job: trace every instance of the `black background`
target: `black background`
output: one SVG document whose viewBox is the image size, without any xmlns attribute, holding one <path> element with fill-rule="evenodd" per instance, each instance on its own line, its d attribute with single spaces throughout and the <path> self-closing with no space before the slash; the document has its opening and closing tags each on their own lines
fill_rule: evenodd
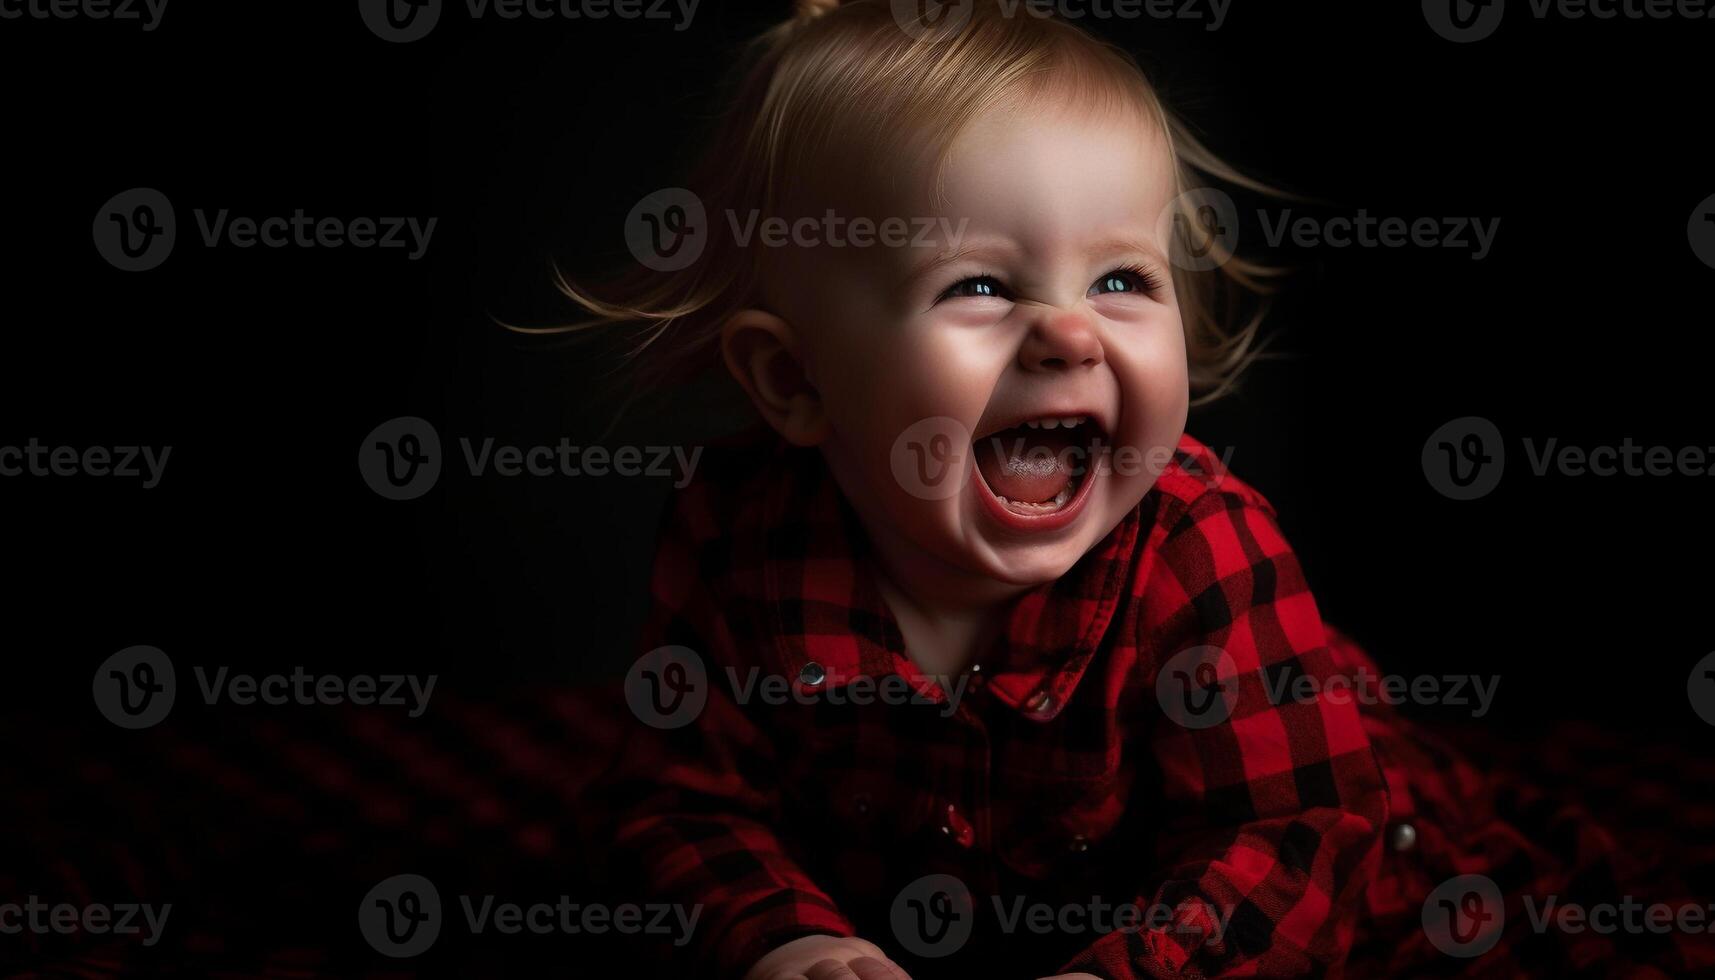
<svg viewBox="0 0 1715 980">
<path fill-rule="evenodd" d="M 469 478 L 450 465 L 436 489 L 414 502 L 383 501 L 360 478 L 355 459 L 364 434 L 397 415 L 430 419 L 450 452 L 460 435 L 522 445 L 698 443 L 723 429 L 694 390 L 653 390 L 609 432 L 626 385 L 602 348 L 549 349 L 499 330 L 490 317 L 541 325 L 572 314 L 551 289 L 549 259 L 592 273 L 626 260 L 621 223 L 640 196 L 681 179 L 712 88 L 738 45 L 780 12 L 705 0 L 688 31 L 660 21 L 471 20 L 455 3 L 426 40 L 390 45 L 367 31 L 352 3 L 215 4 L 176 0 L 156 31 L 94 20 L 0 20 L 8 181 L 0 353 L 0 444 L 172 446 L 162 485 L 88 478 L 1 478 L 11 634 L 6 709 L 106 726 L 89 702 L 90 671 L 116 649 L 147 642 L 184 661 L 260 669 L 435 672 L 465 696 L 526 682 L 618 677 L 630 660 L 657 513 L 671 483 L 654 478 Z M 1189 427 L 1277 505 L 1328 619 L 1348 629 L 1392 671 L 1500 675 L 1494 724 L 1527 739 L 1547 719 L 1592 719 L 1622 732 L 1669 731 L 1708 746 L 1712 734 L 1687 705 L 1686 674 L 1710 648 L 1711 477 L 1534 477 L 1521 441 L 1715 447 L 1708 406 L 1708 291 L 1715 275 L 1687 246 L 1687 219 L 1715 187 L 1707 156 L 1707 55 L 1715 22 L 1534 19 L 1520 2 L 1492 39 L 1458 46 L 1433 34 L 1416 4 L 1235 3 L 1221 30 L 1160 19 L 1090 25 L 1137 54 L 1172 104 L 1231 162 L 1279 185 L 1382 217 L 1501 217 L 1494 252 L 1373 248 L 1260 250 L 1298 268 L 1270 321 L 1290 359 L 1260 365 L 1239 397 L 1193 416 Z M 413 263 L 398 250 L 203 247 L 191 212 L 225 208 L 238 215 L 437 217 L 429 254 Z M 162 190 L 178 209 L 179 245 L 160 269 L 125 274 L 92 247 L 91 219 L 110 196 L 140 185 Z M 1445 499 L 1425 479 L 1419 452 L 1438 425 L 1467 414 L 1491 419 L 1507 438 L 1508 471 L 1495 493 L 1470 503 Z"/>
</svg>

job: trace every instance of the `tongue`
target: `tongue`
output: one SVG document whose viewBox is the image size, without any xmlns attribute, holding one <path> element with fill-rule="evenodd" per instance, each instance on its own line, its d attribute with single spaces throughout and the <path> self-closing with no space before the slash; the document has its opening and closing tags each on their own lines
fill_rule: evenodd
<svg viewBox="0 0 1715 980">
<path fill-rule="evenodd" d="M 1078 461 L 1074 453 L 1065 451 L 1079 444 L 1068 429 L 1043 430 L 1021 426 L 998 432 L 980 439 L 976 447 L 976 460 L 983 477 L 993 492 L 1010 500 L 1037 503 L 1050 501 L 1073 480 L 1073 467 Z"/>
</svg>

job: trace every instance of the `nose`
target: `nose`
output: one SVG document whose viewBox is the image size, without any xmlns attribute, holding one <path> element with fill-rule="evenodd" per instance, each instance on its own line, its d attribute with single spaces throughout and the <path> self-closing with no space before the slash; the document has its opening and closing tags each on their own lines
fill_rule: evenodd
<svg viewBox="0 0 1715 980">
<path fill-rule="evenodd" d="M 1053 308 L 1045 308 L 1033 324 L 1020 349 L 1020 363 L 1027 372 L 1061 372 L 1079 368 L 1092 368 L 1104 362 L 1104 353 L 1101 341 L 1089 319 L 1078 311 Z"/>
</svg>

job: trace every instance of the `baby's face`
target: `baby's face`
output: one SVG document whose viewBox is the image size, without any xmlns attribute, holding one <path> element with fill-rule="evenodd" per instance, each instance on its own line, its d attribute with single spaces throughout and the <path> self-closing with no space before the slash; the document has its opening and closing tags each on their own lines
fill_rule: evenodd
<svg viewBox="0 0 1715 980">
<path fill-rule="evenodd" d="M 861 217 L 937 218 L 933 247 L 804 249 L 780 294 L 784 316 L 798 327 L 809 378 L 821 395 L 831 431 L 821 449 L 873 538 L 918 552 L 960 571 L 1016 586 L 1058 579 L 1141 501 L 1183 433 L 1188 403 L 1186 347 L 1161 218 L 1175 193 L 1169 154 L 1161 135 L 1130 113 L 1099 114 L 1048 107 L 991 111 L 960 134 L 943 172 L 942 201 L 932 204 L 927 166 L 888 175 Z"/>
</svg>

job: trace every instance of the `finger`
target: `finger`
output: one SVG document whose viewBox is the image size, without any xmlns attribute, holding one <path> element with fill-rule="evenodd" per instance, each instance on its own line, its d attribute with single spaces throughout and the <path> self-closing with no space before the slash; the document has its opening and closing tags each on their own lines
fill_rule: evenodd
<svg viewBox="0 0 1715 980">
<path fill-rule="evenodd" d="M 814 964 L 806 970 L 807 980 L 860 980 L 846 963 L 831 958 L 822 960 Z"/>
<path fill-rule="evenodd" d="M 892 961 L 884 957 L 861 956 L 853 959 L 848 964 L 858 980 L 910 980 L 909 976 Z"/>
</svg>

